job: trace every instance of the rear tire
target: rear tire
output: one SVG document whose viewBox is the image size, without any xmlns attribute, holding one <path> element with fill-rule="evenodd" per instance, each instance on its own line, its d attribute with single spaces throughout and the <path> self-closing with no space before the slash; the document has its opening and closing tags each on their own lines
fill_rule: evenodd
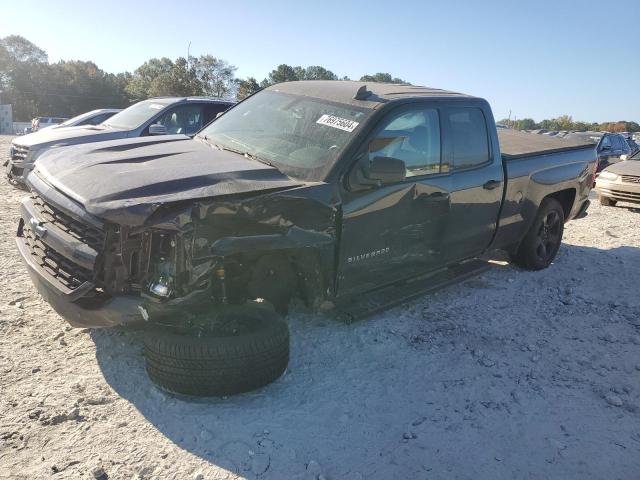
<svg viewBox="0 0 640 480">
<path fill-rule="evenodd" d="M 608 197 L 602 196 L 600 194 L 599 199 L 600 204 L 604 206 L 615 207 L 617 203 L 617 201 L 612 199 Z"/>
<path fill-rule="evenodd" d="M 151 380 L 162 388 L 172 393 L 199 396 L 223 396 L 250 391 L 271 383 L 282 375 L 287 366 L 289 358 L 289 333 L 287 323 L 269 307 L 249 304 L 241 306 L 226 306 L 216 318 L 217 327 L 209 331 L 200 331 L 199 335 L 192 331 L 186 331 L 165 327 L 149 332 L 145 337 L 146 370 Z"/>
<path fill-rule="evenodd" d="M 543 201 L 529 230 L 515 252 L 510 255 L 512 262 L 522 268 L 529 270 L 540 270 L 548 267 L 554 260 L 560 247 L 564 228 L 564 210 L 562 206 L 556 199 L 546 197 Z"/>
</svg>

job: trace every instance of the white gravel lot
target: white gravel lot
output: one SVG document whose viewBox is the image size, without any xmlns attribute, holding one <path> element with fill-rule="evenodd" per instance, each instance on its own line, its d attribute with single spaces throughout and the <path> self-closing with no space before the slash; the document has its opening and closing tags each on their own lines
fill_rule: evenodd
<svg viewBox="0 0 640 480">
<path fill-rule="evenodd" d="M 154 387 L 145 375 L 139 331 L 72 329 L 37 296 L 13 244 L 19 212 L 18 201 L 24 194 L 10 186 L 2 174 L 0 188 L 0 478 L 221 479 L 225 478 L 312 479 L 408 478 L 431 479 L 639 479 L 640 470 L 640 209 L 591 207 L 588 218 L 567 224 L 565 243 L 554 266 L 533 274 L 503 264 L 477 278 L 352 325 L 338 324 L 319 315 L 296 313 L 291 316 L 292 356 L 288 371 L 279 381 L 259 391 L 225 399 L 189 401 L 168 396 Z M 0 137 L 0 153 L 4 162 L 10 137 Z"/>
</svg>

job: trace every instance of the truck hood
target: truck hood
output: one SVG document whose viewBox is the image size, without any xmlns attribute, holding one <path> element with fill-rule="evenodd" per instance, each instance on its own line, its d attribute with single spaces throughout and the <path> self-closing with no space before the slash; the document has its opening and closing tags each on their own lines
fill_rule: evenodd
<svg viewBox="0 0 640 480">
<path fill-rule="evenodd" d="M 62 146 L 71 145 L 126 138 L 129 133 L 128 130 L 117 129 L 99 125 L 94 126 L 84 126 L 49 128 L 45 128 L 36 132 L 19 137 L 12 142 L 16 145 L 27 147 L 32 150 L 38 150 L 53 146 Z"/>
<path fill-rule="evenodd" d="M 288 177 L 275 168 L 231 152 L 218 150 L 199 140 L 193 140 L 181 135 L 149 137 L 95 143 L 46 151 L 37 161 L 35 174 L 69 197 L 83 205 L 88 212 L 103 219 L 122 225 L 141 225 L 163 204 L 181 201 L 292 188 L 304 184 Z"/>
</svg>

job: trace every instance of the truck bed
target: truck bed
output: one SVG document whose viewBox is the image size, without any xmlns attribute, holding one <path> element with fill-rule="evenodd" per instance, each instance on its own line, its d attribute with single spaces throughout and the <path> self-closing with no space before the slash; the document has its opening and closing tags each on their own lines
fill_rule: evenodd
<svg viewBox="0 0 640 480">
<path fill-rule="evenodd" d="M 535 134 L 508 129 L 501 128 L 497 130 L 502 157 L 506 160 L 510 160 L 527 157 L 567 151 L 586 149 L 594 149 L 596 145 L 585 140 L 574 138 L 557 138 L 552 136 Z"/>
</svg>

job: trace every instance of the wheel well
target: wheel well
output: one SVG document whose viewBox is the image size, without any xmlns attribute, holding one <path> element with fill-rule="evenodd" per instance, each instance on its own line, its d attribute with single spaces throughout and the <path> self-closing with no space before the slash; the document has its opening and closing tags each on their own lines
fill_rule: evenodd
<svg viewBox="0 0 640 480">
<path fill-rule="evenodd" d="M 326 283 L 321 266 L 321 261 L 317 252 L 301 250 L 278 251 L 258 253 L 249 257 L 241 256 L 235 258 L 234 268 L 229 264 L 227 280 L 228 284 L 227 294 L 241 298 L 246 296 L 250 298 L 265 298 L 275 305 L 278 303 L 287 304 L 291 298 L 298 297 L 310 306 L 318 303 L 318 299 L 323 299 L 326 288 Z"/>
<path fill-rule="evenodd" d="M 547 196 L 546 198 L 553 198 L 560 202 L 563 208 L 565 219 L 566 221 L 569 216 L 573 206 L 576 194 L 576 189 L 567 189 L 561 191 L 555 192 Z"/>
</svg>

